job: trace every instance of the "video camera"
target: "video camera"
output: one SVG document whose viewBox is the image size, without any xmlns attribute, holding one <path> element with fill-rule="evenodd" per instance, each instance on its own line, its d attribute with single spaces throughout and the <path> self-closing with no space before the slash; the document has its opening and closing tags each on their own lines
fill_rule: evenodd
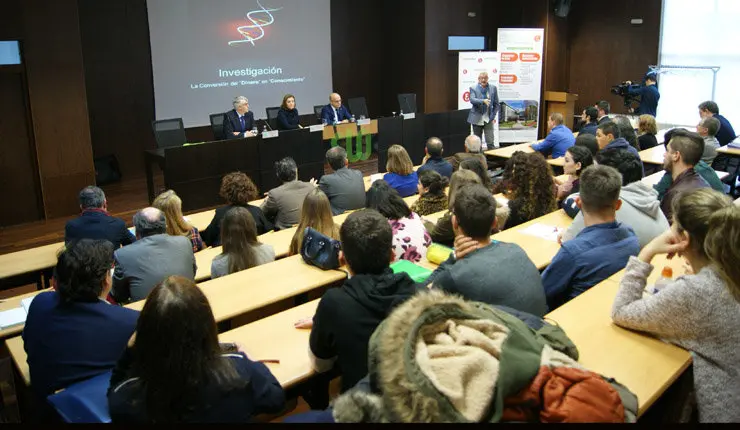
<svg viewBox="0 0 740 430">
<path fill-rule="evenodd" d="M 624 101 L 624 107 L 630 108 L 633 103 L 639 104 L 640 100 L 640 96 L 630 95 L 628 91 L 637 89 L 641 86 L 634 84 L 630 85 L 625 81 L 620 84 L 612 86 L 611 89 L 611 93 L 623 97 Z"/>
</svg>

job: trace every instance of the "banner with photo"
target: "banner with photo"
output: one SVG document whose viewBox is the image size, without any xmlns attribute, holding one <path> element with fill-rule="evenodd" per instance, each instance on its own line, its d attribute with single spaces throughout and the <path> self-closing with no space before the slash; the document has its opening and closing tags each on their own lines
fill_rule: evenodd
<svg viewBox="0 0 740 430">
<path fill-rule="evenodd" d="M 458 109 L 470 109 L 472 106 L 470 102 L 470 88 L 478 85 L 478 77 L 481 72 L 487 72 L 489 76 L 489 85 L 496 85 L 499 80 L 500 57 L 498 52 L 459 52 L 459 80 Z M 499 144 L 499 131 L 498 119 L 494 119 L 494 142 L 497 147 Z M 498 89 L 500 98 L 500 89 Z"/>
<path fill-rule="evenodd" d="M 539 112 L 541 104 L 541 88 L 543 59 L 544 29 L 512 28 L 500 28 L 498 32 L 498 41 L 497 45 L 500 56 L 500 69 L 498 91 L 502 107 L 499 116 L 500 142 L 527 142 L 537 140 Z"/>
</svg>

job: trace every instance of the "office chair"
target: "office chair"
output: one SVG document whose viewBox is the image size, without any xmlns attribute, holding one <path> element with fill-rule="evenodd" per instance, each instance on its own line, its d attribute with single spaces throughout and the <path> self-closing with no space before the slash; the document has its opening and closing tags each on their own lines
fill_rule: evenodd
<svg viewBox="0 0 740 430">
<path fill-rule="evenodd" d="M 180 147 L 186 143 L 186 136 L 182 118 L 176 118 L 163 120 L 152 121 L 152 127 L 158 148 Z"/>
<path fill-rule="evenodd" d="M 266 108 L 267 121 L 272 130 L 276 130 L 278 129 L 277 118 L 280 107 L 270 107 Z"/>
<path fill-rule="evenodd" d="M 214 135 L 215 141 L 226 140 L 224 133 L 224 127 L 225 113 L 219 113 L 215 114 L 209 114 L 211 127 Z"/>
<path fill-rule="evenodd" d="M 368 111 L 365 98 L 363 97 L 356 98 L 351 98 L 347 101 L 349 109 L 351 114 L 354 115 L 356 120 L 360 119 L 363 115 L 365 118 L 369 118 Z"/>
<path fill-rule="evenodd" d="M 324 105 L 315 105 L 313 108 L 318 121 L 319 121 L 319 125 L 321 122 L 321 113 L 323 109 Z"/>
<path fill-rule="evenodd" d="M 417 113 L 416 94 L 412 93 L 407 93 L 405 94 L 398 94 L 399 112 L 408 113 Z"/>
</svg>

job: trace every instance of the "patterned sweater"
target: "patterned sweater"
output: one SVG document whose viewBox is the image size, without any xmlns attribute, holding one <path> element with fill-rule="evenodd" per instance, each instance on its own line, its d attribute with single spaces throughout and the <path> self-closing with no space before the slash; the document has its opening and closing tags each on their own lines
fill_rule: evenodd
<svg viewBox="0 0 740 430">
<path fill-rule="evenodd" d="M 428 194 L 425 194 L 418 199 L 411 207 L 411 211 L 416 213 L 421 216 L 424 216 L 447 210 L 448 208 L 448 197 L 444 194 L 440 196 L 432 196 Z"/>
<path fill-rule="evenodd" d="M 648 332 L 691 351 L 694 362 L 694 382 L 700 422 L 740 422 L 740 347 L 740 304 L 733 298 L 721 277 L 710 267 L 705 267 L 697 275 L 682 276 L 653 296 L 642 298 L 647 278 L 655 267 L 631 256 L 612 309 L 612 318 L 616 324 L 628 328 Z"/>
</svg>

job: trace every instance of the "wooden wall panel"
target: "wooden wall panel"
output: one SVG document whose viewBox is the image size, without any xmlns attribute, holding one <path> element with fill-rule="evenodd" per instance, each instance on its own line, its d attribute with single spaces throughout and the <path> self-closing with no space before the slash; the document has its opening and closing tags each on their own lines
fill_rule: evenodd
<svg viewBox="0 0 740 430">
<path fill-rule="evenodd" d="M 72 215 L 78 212 L 77 194 L 81 188 L 94 183 L 95 179 L 86 96 L 77 4 L 74 0 L 27 0 L 23 2 L 24 43 L 30 103 L 46 218 L 51 218 Z"/>
<path fill-rule="evenodd" d="M 146 0 L 79 0 L 80 25 L 92 145 L 95 158 L 112 154 L 117 157 L 124 176 L 138 175 L 143 172 L 142 150 L 156 147 L 150 123 L 154 117 L 154 98 Z M 116 25 L 111 25 L 113 19 Z"/>
<path fill-rule="evenodd" d="M 579 2 L 570 14 L 569 45 L 571 52 L 569 80 L 569 89 L 573 92 L 579 94 L 579 104 L 580 108 L 592 105 L 599 100 L 604 99 L 610 102 L 614 112 L 625 113 L 622 98 L 610 93 L 610 87 L 625 80 L 640 81 L 648 70 L 648 66 L 657 64 L 659 48 L 662 4 L 662 0 L 626 0 L 618 2 Z M 635 26 L 630 23 L 631 18 L 642 18 L 645 22 L 641 25 Z"/>
</svg>

